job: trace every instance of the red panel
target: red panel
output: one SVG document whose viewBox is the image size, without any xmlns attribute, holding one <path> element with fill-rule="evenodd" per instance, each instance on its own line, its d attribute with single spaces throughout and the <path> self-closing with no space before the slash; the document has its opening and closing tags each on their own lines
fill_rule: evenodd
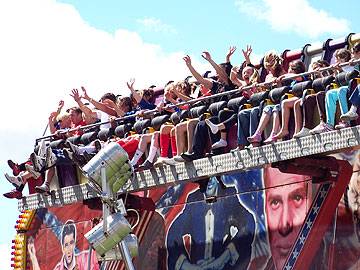
<svg viewBox="0 0 360 270">
<path fill-rule="evenodd" d="M 284 58 L 284 63 L 283 65 L 285 70 L 288 70 L 289 63 L 295 60 L 301 59 L 302 55 L 303 55 L 302 50 L 303 49 L 299 49 L 295 50 L 285 50 L 282 54 L 283 60 Z"/>
</svg>

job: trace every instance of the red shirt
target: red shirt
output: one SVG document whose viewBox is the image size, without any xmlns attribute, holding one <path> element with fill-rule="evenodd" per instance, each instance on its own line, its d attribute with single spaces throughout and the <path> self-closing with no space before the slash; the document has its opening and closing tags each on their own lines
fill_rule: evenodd
<svg viewBox="0 0 360 270">
<path fill-rule="evenodd" d="M 73 123 L 71 125 L 71 129 L 83 126 L 87 125 L 85 124 L 87 123 L 83 120 L 81 121 L 76 125 Z M 72 134 L 73 135 L 79 136 L 83 134 L 83 131 L 81 130 L 75 130 L 77 131 L 73 131 Z"/>
</svg>

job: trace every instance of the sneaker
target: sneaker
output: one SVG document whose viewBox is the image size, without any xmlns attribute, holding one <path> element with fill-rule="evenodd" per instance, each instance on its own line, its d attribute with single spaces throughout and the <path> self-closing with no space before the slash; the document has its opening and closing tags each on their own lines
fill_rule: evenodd
<svg viewBox="0 0 360 270">
<path fill-rule="evenodd" d="M 177 162 L 173 159 L 175 158 L 164 158 L 163 163 L 164 163 L 171 166 L 175 166 Z"/>
<path fill-rule="evenodd" d="M 348 111 L 348 112 L 340 116 L 340 120 L 343 121 L 348 122 L 354 120 L 356 120 L 358 118 L 358 114 L 356 112 Z"/>
<path fill-rule="evenodd" d="M 235 149 L 231 149 L 230 152 L 233 153 L 243 150 L 245 147 L 245 146 L 240 145 L 242 146 L 238 145 Z"/>
<path fill-rule="evenodd" d="M 314 128 L 315 129 L 310 130 L 310 134 L 318 134 L 330 131 L 333 131 L 334 129 L 335 128 L 331 125 L 323 122 L 322 121 L 319 125 Z"/>
<path fill-rule="evenodd" d="M 46 144 L 45 140 L 42 140 L 39 145 L 38 156 L 42 158 L 45 158 L 46 156 Z"/>
<path fill-rule="evenodd" d="M 11 176 L 6 173 L 5 172 L 5 177 L 13 186 L 17 188 L 21 186 L 23 183 L 21 176 Z"/>
<path fill-rule="evenodd" d="M 41 173 L 35 171 L 33 166 L 29 165 L 30 164 L 25 164 L 25 167 L 28 172 L 33 176 L 33 178 L 37 179 L 38 178 L 41 176 Z"/>
<path fill-rule="evenodd" d="M 216 149 L 220 148 L 228 146 L 227 145 L 227 141 L 222 139 L 220 139 L 220 140 L 212 145 L 212 149 Z"/>
<path fill-rule="evenodd" d="M 139 166 L 138 166 L 137 170 L 139 171 L 146 170 L 153 168 L 153 163 L 149 162 L 151 161 L 146 160 L 144 163 Z"/>
<path fill-rule="evenodd" d="M 164 161 L 165 157 L 158 157 L 156 161 L 153 165 L 156 167 L 156 166 L 160 166 L 164 164 Z"/>
<path fill-rule="evenodd" d="M 44 184 L 40 186 L 36 186 L 35 189 L 38 193 L 46 193 L 50 194 L 50 189 L 48 184 L 44 183 Z"/>
<path fill-rule="evenodd" d="M 190 162 L 194 160 L 201 158 L 199 157 L 194 153 L 190 153 L 186 152 L 182 154 L 181 153 L 181 157 L 186 161 L 184 162 Z"/>
<path fill-rule="evenodd" d="M 98 152 L 102 149 L 102 145 L 100 141 L 100 139 L 99 141 L 98 139 L 94 141 L 94 147 L 95 145 L 96 152 Z"/>
<path fill-rule="evenodd" d="M 205 122 L 208 126 L 213 134 L 216 134 L 219 130 L 218 126 L 217 125 L 212 123 L 209 119 L 205 119 Z"/>
<path fill-rule="evenodd" d="M 11 199 L 21 199 L 22 197 L 22 192 L 17 190 L 18 189 L 15 189 L 11 191 L 3 194 L 4 197 Z"/>
<path fill-rule="evenodd" d="M 265 140 L 264 141 L 265 144 L 269 144 L 277 141 L 277 139 L 276 135 L 272 134 L 270 134 L 268 138 Z"/>
<path fill-rule="evenodd" d="M 310 129 L 303 127 L 299 132 L 293 135 L 293 138 L 299 138 L 304 137 L 312 134 L 310 134 Z"/>
<path fill-rule="evenodd" d="M 262 141 L 262 137 L 261 133 L 255 133 L 254 135 L 247 138 L 247 140 L 251 143 L 258 143 Z"/>
<path fill-rule="evenodd" d="M 172 158 L 177 162 L 185 162 L 185 160 L 181 155 L 177 155 Z"/>
<path fill-rule="evenodd" d="M 42 171 L 45 166 L 45 160 L 41 158 L 38 156 L 33 152 L 30 156 L 30 160 L 33 166 L 34 170 L 38 172 Z"/>
<path fill-rule="evenodd" d="M 338 125 L 335 126 L 335 129 L 341 129 L 351 127 L 350 123 L 348 122 L 341 121 Z"/>
<path fill-rule="evenodd" d="M 16 176 L 20 173 L 20 170 L 17 163 L 13 162 L 12 160 L 8 160 L 7 162 L 9 166 L 12 170 L 13 171 L 13 175 Z"/>
<path fill-rule="evenodd" d="M 46 149 L 46 153 L 45 162 L 47 168 L 49 168 L 55 165 L 56 163 L 57 158 L 56 157 L 54 153 L 53 154 L 52 149 L 51 147 L 47 147 Z"/>
</svg>

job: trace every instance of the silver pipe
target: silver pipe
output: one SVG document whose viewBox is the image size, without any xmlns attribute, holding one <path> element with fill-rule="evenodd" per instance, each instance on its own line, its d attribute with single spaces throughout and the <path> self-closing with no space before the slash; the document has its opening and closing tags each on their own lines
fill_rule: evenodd
<svg viewBox="0 0 360 270">
<path fill-rule="evenodd" d="M 118 245 L 121 256 L 124 262 L 125 266 L 127 270 L 135 270 L 130 253 L 125 241 L 123 239 Z"/>
</svg>

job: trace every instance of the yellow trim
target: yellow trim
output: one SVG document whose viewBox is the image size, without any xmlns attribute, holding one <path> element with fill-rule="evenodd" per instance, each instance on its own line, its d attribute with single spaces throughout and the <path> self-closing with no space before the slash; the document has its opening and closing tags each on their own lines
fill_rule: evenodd
<svg viewBox="0 0 360 270">
<path fill-rule="evenodd" d="M 14 258 L 13 265 L 14 263 L 14 269 L 26 269 L 26 260 L 27 256 L 26 252 L 27 252 L 26 248 L 27 242 L 27 238 L 25 233 L 19 233 L 15 235 L 15 240 L 13 245 L 15 246 L 14 251 L 14 255 L 11 256 Z"/>
<path fill-rule="evenodd" d="M 339 88 L 339 85 L 336 83 L 331 83 L 330 86 L 331 84 L 331 89 L 335 89 Z"/>
<path fill-rule="evenodd" d="M 357 85 L 359 85 L 360 83 L 360 78 L 355 78 Z"/>
<path fill-rule="evenodd" d="M 149 133 L 154 133 L 155 131 L 155 129 L 153 127 L 149 127 L 148 129 Z"/>
<path fill-rule="evenodd" d="M 265 104 L 268 105 L 274 105 L 274 104 L 271 99 L 265 99 Z"/>
<path fill-rule="evenodd" d="M 252 105 L 247 103 L 245 104 L 244 105 L 245 109 L 249 109 L 252 108 Z"/>
<path fill-rule="evenodd" d="M 289 99 L 293 97 L 294 97 L 294 95 L 289 93 L 286 93 L 285 96 Z"/>
<path fill-rule="evenodd" d="M 309 95 L 312 95 L 316 93 L 314 89 L 307 89 L 306 91 L 308 92 L 305 92 Z"/>
</svg>

